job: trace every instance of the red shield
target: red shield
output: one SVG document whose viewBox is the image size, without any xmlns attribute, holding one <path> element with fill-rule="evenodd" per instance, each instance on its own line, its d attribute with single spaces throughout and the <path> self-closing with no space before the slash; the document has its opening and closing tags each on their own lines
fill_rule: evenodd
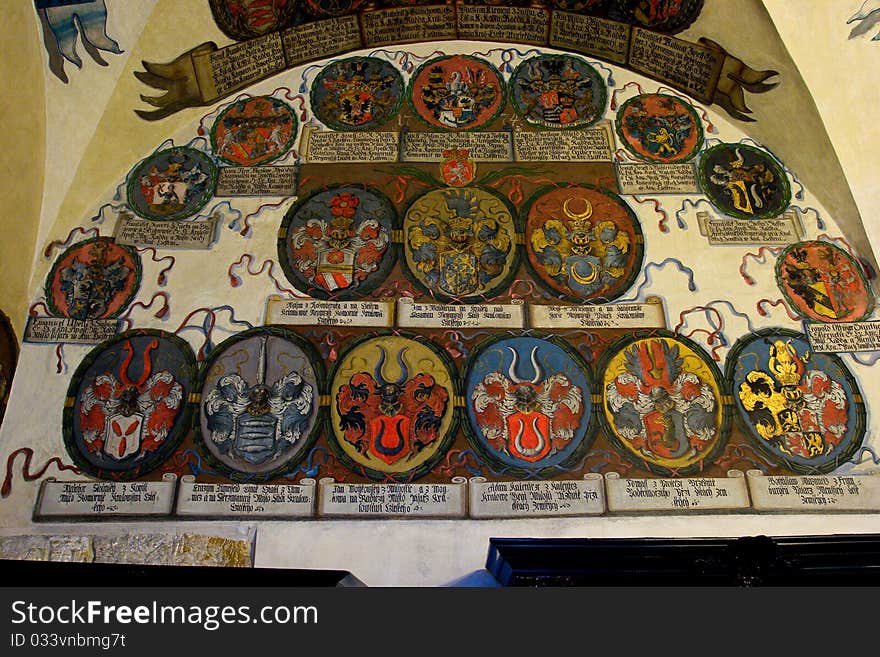
<svg viewBox="0 0 880 657">
<path fill-rule="evenodd" d="M 508 416 L 506 420 L 509 438 L 508 448 L 512 456 L 531 462 L 535 462 L 545 457 L 550 452 L 550 420 L 548 416 L 539 412 L 526 413 L 518 412 Z"/>
<path fill-rule="evenodd" d="M 470 184 L 473 180 L 475 176 L 476 165 L 474 161 L 469 158 L 469 151 L 462 149 L 451 149 L 443 151 L 444 160 L 441 166 L 441 174 L 445 183 L 451 186 L 464 186 Z"/>
<path fill-rule="evenodd" d="M 390 465 L 410 452 L 410 429 L 411 419 L 403 415 L 387 416 L 383 415 L 372 419 L 370 423 L 371 437 L 368 452 Z"/>
</svg>

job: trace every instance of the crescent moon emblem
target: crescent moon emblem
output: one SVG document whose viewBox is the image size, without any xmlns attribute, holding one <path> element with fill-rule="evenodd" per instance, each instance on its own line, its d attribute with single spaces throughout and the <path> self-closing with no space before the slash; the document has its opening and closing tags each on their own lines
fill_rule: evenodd
<svg viewBox="0 0 880 657">
<path fill-rule="evenodd" d="M 586 199 L 582 199 L 586 205 L 586 210 L 582 213 L 574 213 L 569 209 L 569 205 L 572 200 L 575 200 L 573 196 L 564 201 L 563 206 L 563 211 L 568 218 L 576 220 L 584 220 L 590 218 L 593 212 L 592 204 Z"/>
</svg>

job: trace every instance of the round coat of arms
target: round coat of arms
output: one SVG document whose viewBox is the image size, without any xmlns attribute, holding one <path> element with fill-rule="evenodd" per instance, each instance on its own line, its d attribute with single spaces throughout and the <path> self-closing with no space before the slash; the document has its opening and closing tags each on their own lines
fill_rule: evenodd
<svg viewBox="0 0 880 657">
<path fill-rule="evenodd" d="M 15 331 L 8 317 L 4 312 L 0 311 L 0 423 L 2 423 L 6 408 L 19 356 L 19 346 Z"/>
<path fill-rule="evenodd" d="M 617 0 L 618 8 L 623 14 L 626 20 L 634 25 L 661 32 L 670 33 L 677 33 L 687 28 L 697 19 L 703 8 L 703 0 Z"/>
<path fill-rule="evenodd" d="M 210 0 L 210 6 L 216 24 L 226 35 L 235 40 L 247 40 L 290 27 L 295 23 L 295 18 L 301 4 L 298 0 Z"/>
<path fill-rule="evenodd" d="M 293 332 L 277 327 L 260 327 L 234 335 L 215 347 L 204 363 L 199 380 L 200 402 L 195 436 L 196 443 L 213 466 L 235 481 L 264 481 L 287 473 L 300 463 L 317 437 L 319 422 L 320 383 L 323 379 L 321 362 L 311 346 Z"/>
<path fill-rule="evenodd" d="M 790 306 L 805 319 L 822 322 L 855 322 L 863 319 L 873 312 L 875 302 L 871 288 L 858 262 L 844 250 L 828 242 L 822 241 L 810 241 L 793 244 L 787 247 L 779 257 L 776 266 L 777 281 Z"/>
<path fill-rule="evenodd" d="M 569 55 L 543 55 L 524 60 L 514 71 L 509 84 L 509 92 L 514 109 L 530 124 L 547 128 L 575 128 L 593 125 L 603 117 L 607 99 L 607 89 L 604 81 L 597 71 L 582 59 Z"/>
<path fill-rule="evenodd" d="M 617 132 L 627 150 L 638 158 L 646 161 L 664 163 L 684 162 L 692 159 L 702 147 L 704 135 L 700 119 L 693 107 L 684 101 L 674 96 L 661 94 L 644 94 L 628 99 L 618 110 L 616 121 Z"/>
<path fill-rule="evenodd" d="M 75 244 L 66 249 L 54 263 L 45 283 L 45 295 L 47 306 L 52 316 L 63 317 L 84 321 L 117 317 L 122 314 L 135 297 L 140 287 L 142 271 L 141 258 L 134 247 L 117 244 L 112 237 L 96 237 Z"/>
<path fill-rule="evenodd" d="M 345 300 L 369 293 L 385 279 L 393 266 L 396 257 L 391 235 L 396 223 L 396 212 L 390 200 L 376 190 L 353 186 L 338 186 L 316 192 L 294 205 L 285 216 L 280 229 L 278 243 L 279 261 L 289 281 L 299 290 L 315 298 Z"/>
<path fill-rule="evenodd" d="M 621 296 L 632 284 L 641 269 L 644 248 L 641 228 L 636 216 L 621 198 L 612 193 L 586 185 L 560 188 L 554 187 L 539 189 L 528 202 L 525 210 L 526 262 L 536 279 L 555 294 L 569 301 L 603 303 Z"/>
<path fill-rule="evenodd" d="M 549 477 L 563 473 L 577 466 L 592 442 L 595 426 L 592 422 L 591 386 L 588 367 L 571 347 L 550 337 L 536 336 L 490 338 L 480 345 L 470 358 L 464 379 L 464 389 L 468 440 L 476 452 L 499 474 L 536 474 Z"/>
<path fill-rule="evenodd" d="M 731 421 L 729 407 L 724 401 L 721 374 L 709 355 L 691 341 L 666 331 L 656 330 L 642 336 L 626 336 L 609 347 L 600 361 L 598 370 L 603 372 L 602 383 L 603 406 L 600 415 L 601 423 L 614 448 L 633 463 L 649 471 L 666 476 L 686 475 L 698 471 L 711 464 L 721 452 L 728 439 Z"/>
<path fill-rule="evenodd" d="M 89 353 L 76 370 L 69 386 L 63 416 L 63 433 L 66 448 L 78 467 L 90 475 L 107 480 L 129 480 L 137 478 L 159 467 L 177 448 L 190 426 L 190 395 L 194 389 L 197 368 L 195 357 L 188 343 L 173 334 L 157 330 L 137 329 L 122 333 L 99 345 Z"/>
<path fill-rule="evenodd" d="M 296 139 L 298 123 L 294 111 L 285 103 L 268 95 L 238 100 L 222 112 L 216 120 L 211 131 L 211 140 L 212 148 L 217 157 L 230 164 L 240 166 L 257 166 L 280 158 L 292 148 Z"/>
<path fill-rule="evenodd" d="M 745 144 L 722 143 L 707 150 L 701 156 L 698 168 L 700 185 L 711 202 L 719 211 L 730 216 L 743 219 L 760 219 L 775 218 L 788 208 L 791 198 L 790 184 L 783 168 L 768 152 Z"/>
<path fill-rule="evenodd" d="M 468 303 L 484 301 L 498 294 L 509 282 L 516 270 L 518 255 L 515 242 L 516 230 L 513 210 L 504 199 L 486 190 L 470 187 L 432 190 L 415 200 L 408 209 L 403 221 L 405 262 L 408 275 L 425 293 L 442 302 L 455 301 Z"/>
<path fill-rule="evenodd" d="M 153 220 L 179 220 L 195 215 L 210 201 L 215 189 L 217 169 L 210 157 L 198 150 L 187 147 L 176 147 L 157 152 L 140 162 L 129 175 L 127 181 L 128 203 L 132 210 L 141 217 Z"/>
<path fill-rule="evenodd" d="M 409 97 L 416 114 L 430 126 L 444 130 L 458 131 L 473 130 L 487 126 L 500 114 L 504 105 L 504 84 L 497 68 L 487 61 L 466 55 L 453 55 L 428 60 L 414 74 L 409 87 Z"/>
<path fill-rule="evenodd" d="M 341 356 L 331 376 L 330 394 L 331 398 L 328 437 L 332 449 L 353 472 L 375 479 L 393 479 L 399 481 L 411 481 L 427 474 L 442 458 L 454 439 L 458 418 L 454 410 L 456 387 L 453 363 L 443 351 L 425 338 L 408 334 L 376 334 L 355 341 Z"/>
<path fill-rule="evenodd" d="M 817 474 L 831 472 L 852 458 L 862 443 L 866 428 L 866 413 L 860 390 L 851 373 L 837 354 L 813 352 L 805 335 L 779 328 L 758 331 L 739 340 L 729 354 L 727 361 L 727 378 L 731 383 L 740 425 L 756 447 L 772 461 L 798 473 Z"/>
<path fill-rule="evenodd" d="M 388 61 L 370 57 L 354 57 L 335 62 L 323 68 L 312 84 L 310 98 L 313 113 L 322 123 L 335 130 L 369 130 L 379 128 L 390 120 L 398 113 L 404 94 L 404 82 L 398 70 Z"/>
</svg>

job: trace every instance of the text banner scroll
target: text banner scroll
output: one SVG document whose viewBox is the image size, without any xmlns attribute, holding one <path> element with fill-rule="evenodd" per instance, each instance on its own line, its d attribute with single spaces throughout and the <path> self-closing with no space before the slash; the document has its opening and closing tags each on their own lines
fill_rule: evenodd
<svg viewBox="0 0 880 657">
<path fill-rule="evenodd" d="M 723 511 L 744 510 L 750 508 L 748 489 L 743 472 L 730 469 L 726 478 L 656 478 L 652 479 L 622 478 L 615 472 L 605 474 L 607 504 L 609 512 L 632 513 L 657 512 L 686 512 L 697 513 L 709 511 Z"/>
<path fill-rule="evenodd" d="M 78 320 L 67 318 L 36 316 L 29 316 L 24 335 L 24 341 L 32 343 L 58 343 L 83 344 L 99 344 L 119 333 L 119 319 L 89 320 Z"/>
<path fill-rule="evenodd" d="M 649 297 L 645 302 L 571 306 L 557 306 L 534 304 L 528 306 L 531 327 L 546 329 L 575 329 L 666 328 L 666 317 L 662 301 L 656 297 Z"/>
<path fill-rule="evenodd" d="M 175 515 L 187 518 L 240 517 L 307 518 L 314 516 L 316 483 L 315 479 L 303 479 L 297 484 L 199 483 L 193 475 L 186 475 L 181 478 L 175 510 Z"/>
<path fill-rule="evenodd" d="M 376 328 L 388 328 L 394 325 L 394 301 L 341 301 L 291 300 L 271 295 L 267 301 L 265 321 L 267 325 L 276 324 L 280 325 L 311 326 L 321 325 L 328 326 L 346 326 Z"/>
<path fill-rule="evenodd" d="M 524 328 L 524 307 L 521 301 L 516 300 L 509 304 L 483 304 L 465 305 L 416 303 L 405 297 L 398 301 L 398 326 L 402 328 L 453 328 L 457 329 L 478 328 Z"/>
<path fill-rule="evenodd" d="M 490 482 L 482 477 L 471 478 L 469 482 L 469 515 L 473 518 L 509 518 L 576 516 L 601 515 L 605 510 L 604 482 L 601 474 L 589 473 L 580 480 L 550 481 L 514 481 Z"/>
<path fill-rule="evenodd" d="M 108 518 L 169 516 L 172 511 L 177 483 L 175 474 L 165 473 L 160 481 L 139 481 L 131 482 L 57 481 L 51 478 L 42 482 L 34 510 L 34 520 L 74 520 L 82 518 Z"/>
<path fill-rule="evenodd" d="M 465 518 L 467 508 L 467 480 L 463 477 L 454 477 L 450 483 L 417 484 L 413 483 L 357 484 L 337 482 L 330 477 L 319 480 L 318 503 L 318 515 L 322 517 L 353 518 L 385 517 L 406 518 Z"/>
<path fill-rule="evenodd" d="M 453 4 L 440 4 L 371 9 L 343 16 L 313 21 L 221 48 L 208 41 L 166 63 L 144 62 L 145 71 L 134 72 L 138 80 L 160 91 L 165 95 L 140 98 L 155 109 L 134 111 L 145 120 L 158 120 L 187 107 L 208 105 L 280 72 L 305 63 L 360 49 L 416 42 L 456 39 L 502 39 L 506 42 L 559 48 L 597 57 L 645 75 L 706 103 L 716 103 L 737 118 L 748 117 L 743 92 L 762 93 L 776 86 L 767 82 L 777 71 L 756 71 L 729 53 L 720 45 L 707 39 L 694 43 L 620 22 L 556 10 L 548 10 L 532 7 L 506 6 L 503 2 L 489 6 L 476 5 L 456 8 Z"/>
<path fill-rule="evenodd" d="M 758 511 L 795 512 L 841 512 L 874 511 L 880 510 L 880 475 L 825 476 L 767 476 L 759 470 L 749 470 L 746 474 L 753 507 Z"/>
<path fill-rule="evenodd" d="M 880 321 L 869 321 L 865 322 L 815 323 L 811 322 L 806 324 L 806 331 L 813 351 L 820 353 L 845 353 L 875 351 L 880 351 Z"/>
</svg>

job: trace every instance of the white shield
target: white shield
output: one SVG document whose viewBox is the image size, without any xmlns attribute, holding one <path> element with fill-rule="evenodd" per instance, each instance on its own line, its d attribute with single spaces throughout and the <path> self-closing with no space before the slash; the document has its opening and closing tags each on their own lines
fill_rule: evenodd
<svg viewBox="0 0 880 657">
<path fill-rule="evenodd" d="M 107 419 L 105 426 L 105 436 L 103 448 L 104 453 L 114 459 L 120 461 L 139 451 L 146 417 L 142 414 L 126 415 L 117 414 Z"/>
</svg>

